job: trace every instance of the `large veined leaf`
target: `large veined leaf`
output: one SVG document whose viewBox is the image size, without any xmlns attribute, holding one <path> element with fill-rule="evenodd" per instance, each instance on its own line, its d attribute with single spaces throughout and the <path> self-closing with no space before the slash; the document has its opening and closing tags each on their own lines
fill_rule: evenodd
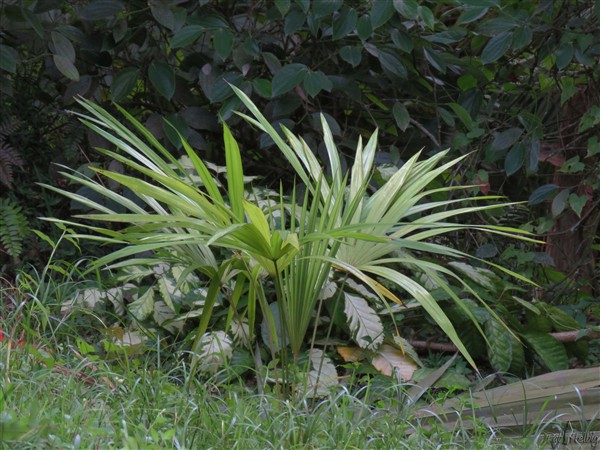
<svg viewBox="0 0 600 450">
<path fill-rule="evenodd" d="M 194 356 L 193 363 L 199 370 L 211 373 L 215 373 L 225 362 L 230 359 L 233 353 L 232 340 L 225 332 L 221 331 L 207 332 L 201 337 L 197 345 L 193 350 Z"/>
<path fill-rule="evenodd" d="M 485 325 L 485 329 L 488 345 L 488 354 L 492 367 L 498 371 L 505 372 L 509 370 L 512 360 L 512 348 L 514 343 L 516 342 L 510 332 L 500 323 L 494 319 L 489 319 Z"/>
<path fill-rule="evenodd" d="M 154 310 L 154 288 L 149 288 L 140 296 L 134 301 L 128 305 L 129 311 L 135 316 L 137 320 L 144 320 L 152 314 Z"/>
<path fill-rule="evenodd" d="M 545 333 L 523 333 L 522 336 L 529 345 L 538 355 L 541 361 L 549 370 L 554 371 L 565 370 L 568 366 L 568 358 L 566 350 L 563 344 L 550 335 Z"/>
<path fill-rule="evenodd" d="M 309 350 L 309 357 L 311 369 L 308 373 L 306 383 L 306 394 L 310 397 L 318 397 L 326 395 L 330 393 L 331 389 L 338 385 L 338 375 L 335 366 L 329 357 L 324 354 L 322 350 L 313 348 Z"/>
<path fill-rule="evenodd" d="M 344 311 L 348 319 L 350 330 L 360 347 L 375 350 L 383 340 L 383 326 L 381 320 L 374 310 L 370 307 L 365 299 L 356 295 L 344 293 L 345 299 L 345 304 Z"/>
<path fill-rule="evenodd" d="M 394 376 L 400 381 L 409 381 L 418 367 L 414 360 L 405 352 L 389 344 L 384 344 L 379 347 L 377 354 L 372 360 L 372 365 L 381 373 L 388 376 Z"/>
</svg>

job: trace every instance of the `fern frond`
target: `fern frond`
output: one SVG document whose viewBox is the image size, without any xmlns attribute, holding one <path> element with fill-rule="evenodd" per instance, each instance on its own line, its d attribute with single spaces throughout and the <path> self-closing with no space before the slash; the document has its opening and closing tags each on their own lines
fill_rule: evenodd
<svg viewBox="0 0 600 450">
<path fill-rule="evenodd" d="M 23 247 L 23 242 L 28 230 L 28 221 L 21 208 L 16 202 L 8 198 L 0 199 L 0 243 L 6 253 L 16 260 L 20 255 Z"/>
<path fill-rule="evenodd" d="M 17 151 L 7 142 L 6 137 L 18 130 L 21 124 L 19 120 L 14 119 L 12 120 L 7 120 L 0 123 L 0 183 L 10 188 L 13 180 L 13 169 L 15 166 L 19 168 L 23 166 L 23 160 Z"/>
</svg>

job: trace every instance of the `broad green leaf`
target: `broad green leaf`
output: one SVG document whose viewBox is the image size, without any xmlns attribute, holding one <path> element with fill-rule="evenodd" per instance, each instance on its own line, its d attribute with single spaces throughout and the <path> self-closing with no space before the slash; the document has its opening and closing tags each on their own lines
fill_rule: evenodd
<svg viewBox="0 0 600 450">
<path fill-rule="evenodd" d="M 529 347 L 535 351 L 544 365 L 551 371 L 558 371 L 566 369 L 568 366 L 568 357 L 564 345 L 548 334 L 542 333 L 523 333 L 522 335 Z"/>
<path fill-rule="evenodd" d="M 11 73 L 16 73 L 16 66 L 19 59 L 19 55 L 17 51 L 13 48 L 5 45 L 0 45 L 0 69 L 4 70 Z"/>
<path fill-rule="evenodd" d="M 417 8 L 418 15 L 422 19 L 426 26 L 429 30 L 433 31 L 435 27 L 435 19 L 432 11 L 427 6 L 421 5 Z"/>
<path fill-rule="evenodd" d="M 376 355 L 372 358 L 372 364 L 378 371 L 384 375 L 389 376 L 395 375 L 398 381 L 410 381 L 418 367 L 414 360 L 406 353 L 400 349 L 388 344 L 384 344 L 379 347 Z"/>
<path fill-rule="evenodd" d="M 496 371 L 507 372 L 511 366 L 512 358 L 512 346 L 516 341 L 508 330 L 500 323 L 494 319 L 490 319 L 485 324 L 485 332 L 487 337 L 488 347 L 488 355 L 491 365 Z"/>
<path fill-rule="evenodd" d="M 113 79 L 110 88 L 112 99 L 115 102 L 120 102 L 127 98 L 135 86 L 139 76 L 139 69 L 134 67 L 128 67 L 118 72 Z"/>
<path fill-rule="evenodd" d="M 262 78 L 258 78 L 253 81 L 252 85 L 255 92 L 264 98 L 270 99 L 272 96 L 272 88 L 271 81 L 267 79 Z"/>
<path fill-rule="evenodd" d="M 513 36 L 512 33 L 507 32 L 503 32 L 495 36 L 490 39 L 484 48 L 481 55 L 481 59 L 483 64 L 489 64 L 496 61 L 506 54 L 511 45 Z"/>
<path fill-rule="evenodd" d="M 363 43 L 372 36 L 373 30 L 371 21 L 370 16 L 365 14 L 358 19 L 356 27 L 357 33 L 359 37 Z"/>
<path fill-rule="evenodd" d="M 377 1 L 373 2 L 371 12 L 371 21 L 372 29 L 374 30 L 388 22 L 395 12 L 393 2 L 389 0 L 384 0 L 382 1 Z"/>
<path fill-rule="evenodd" d="M 592 105 L 583 115 L 581 119 L 579 124 L 578 131 L 580 133 L 584 132 L 592 128 L 600 123 L 600 106 L 596 105 Z"/>
<path fill-rule="evenodd" d="M 491 146 L 492 150 L 498 151 L 507 149 L 517 142 L 517 141 L 523 132 L 523 128 L 513 127 L 497 134 L 492 142 Z"/>
<path fill-rule="evenodd" d="M 437 52 L 432 49 L 423 48 L 424 54 L 427 61 L 437 70 L 443 74 L 447 73 L 446 72 L 446 64 L 441 55 Z"/>
<path fill-rule="evenodd" d="M 167 99 L 170 100 L 174 94 L 175 90 L 175 73 L 169 64 L 155 61 L 150 64 L 148 71 L 148 75 L 151 82 L 154 87 L 158 92 L 161 95 Z"/>
<path fill-rule="evenodd" d="M 329 16 L 343 5 L 343 0 L 311 0 L 311 8 L 316 19 L 317 18 L 325 17 Z"/>
<path fill-rule="evenodd" d="M 560 105 L 562 106 L 574 96 L 578 92 L 577 88 L 575 84 L 575 80 L 571 77 L 564 77 L 561 81 L 561 90 Z"/>
<path fill-rule="evenodd" d="M 57 68 L 65 77 L 74 81 L 79 81 L 79 73 L 77 69 L 71 60 L 64 56 L 53 54 L 53 60 Z"/>
<path fill-rule="evenodd" d="M 176 32 L 170 42 L 170 48 L 177 48 L 186 47 L 192 44 L 205 33 L 205 27 L 198 25 L 187 25 L 182 28 Z"/>
<path fill-rule="evenodd" d="M 400 14 L 406 18 L 413 20 L 417 19 L 419 15 L 418 12 L 418 8 L 419 6 L 416 0 L 393 0 L 393 6 Z"/>
<path fill-rule="evenodd" d="M 467 130 L 471 130 L 476 125 L 468 111 L 461 105 L 456 103 L 449 103 L 448 105 L 453 111 L 459 119 L 463 124 Z"/>
<path fill-rule="evenodd" d="M 213 33 L 213 45 L 218 55 L 224 60 L 228 57 L 231 52 L 233 45 L 234 40 L 234 36 L 232 32 L 227 28 L 220 28 Z"/>
<path fill-rule="evenodd" d="M 465 6 L 463 10 L 457 21 L 457 25 L 462 25 L 470 23 L 475 21 L 486 15 L 489 9 L 488 7 L 473 7 Z"/>
<path fill-rule="evenodd" d="M 304 79 L 309 69 L 303 64 L 297 63 L 293 63 L 285 66 L 276 72 L 272 80 L 272 93 L 273 97 L 277 97 L 288 92 L 300 84 Z"/>
<path fill-rule="evenodd" d="M 595 155 L 599 153 L 600 153 L 600 142 L 598 136 L 593 136 L 588 139 L 587 144 L 587 153 L 586 157 L 594 156 Z"/>
<path fill-rule="evenodd" d="M 295 10 L 290 11 L 285 17 L 284 24 L 284 33 L 288 36 L 293 34 L 301 28 L 305 24 L 306 20 L 306 14 L 299 10 Z"/>
<path fill-rule="evenodd" d="M 524 48 L 530 44 L 532 40 L 533 36 L 533 32 L 531 28 L 527 26 L 522 26 L 518 28 L 513 32 L 512 47 L 513 49 L 518 50 Z"/>
<path fill-rule="evenodd" d="M 577 214 L 577 216 L 581 218 L 583 209 L 587 203 L 590 198 L 586 195 L 579 195 L 572 193 L 569 197 L 568 201 L 569 205 L 573 211 Z"/>
<path fill-rule="evenodd" d="M 348 63 L 355 67 L 359 65 L 361 61 L 362 57 L 360 49 L 355 46 L 349 45 L 341 48 L 339 53 L 341 58 Z"/>
<path fill-rule="evenodd" d="M 73 63 L 75 62 L 75 50 L 70 40 L 63 35 L 55 31 L 51 31 L 51 38 L 53 46 L 53 54 L 62 56 L 68 60 Z"/>
<path fill-rule="evenodd" d="M 154 310 L 154 288 L 148 288 L 145 292 L 134 301 L 127 306 L 127 307 L 137 320 L 143 321 L 152 314 Z"/>
<path fill-rule="evenodd" d="M 118 0 L 92 0 L 79 11 L 79 19 L 90 21 L 106 19 L 113 17 L 124 10 L 124 4 Z"/>
<path fill-rule="evenodd" d="M 523 164 L 525 159 L 526 149 L 524 145 L 519 143 L 513 146 L 506 156 L 504 163 L 504 169 L 507 176 L 510 176 L 514 174 L 521 168 Z"/>
<path fill-rule="evenodd" d="M 556 65 L 559 70 L 561 70 L 568 66 L 571 62 L 574 56 L 575 52 L 575 48 L 571 45 L 563 45 L 555 52 L 556 60 Z"/>
<path fill-rule="evenodd" d="M 392 112 L 397 125 L 403 132 L 407 129 L 410 124 L 410 117 L 409 113 L 404 104 L 400 102 L 396 102 L 393 107 Z"/>
<path fill-rule="evenodd" d="M 319 71 L 315 72 L 311 71 L 308 71 L 304 79 L 303 84 L 305 90 L 311 97 L 315 97 L 321 90 L 326 90 L 324 91 L 330 92 L 333 86 L 331 82 L 327 76 L 323 72 Z"/>
<path fill-rule="evenodd" d="M 396 47 L 406 53 L 411 53 L 414 48 L 414 43 L 411 36 L 407 33 L 396 28 L 394 28 L 391 32 L 392 41 Z"/>
<path fill-rule="evenodd" d="M 345 37 L 351 32 L 355 29 L 357 22 L 358 18 L 358 14 L 354 8 L 344 7 L 339 15 L 334 19 L 333 24 L 333 40 L 337 40 Z"/>
<path fill-rule="evenodd" d="M 555 184 L 547 184 L 542 186 L 541 186 L 534 191 L 529 197 L 528 202 L 531 205 L 535 205 L 541 203 L 550 198 L 554 196 L 558 190 L 558 186 Z"/>
<path fill-rule="evenodd" d="M 347 317 L 350 330 L 355 340 L 360 347 L 372 350 L 377 349 L 384 339 L 383 326 L 380 318 L 368 304 L 364 298 L 344 292 L 345 304 L 344 311 Z"/>
<path fill-rule="evenodd" d="M 379 51 L 379 60 L 382 68 L 403 79 L 405 79 L 409 76 L 406 68 L 395 53 L 391 50 L 387 49 L 383 49 Z"/>
<path fill-rule="evenodd" d="M 291 1 L 289 0 L 274 0 L 275 5 L 279 11 L 281 15 L 281 16 L 285 16 L 289 10 L 291 5 Z"/>
<path fill-rule="evenodd" d="M 552 202 L 551 210 L 553 217 L 557 217 L 566 209 L 567 203 L 569 197 L 570 191 L 569 189 L 563 189 L 555 196 Z"/>
</svg>

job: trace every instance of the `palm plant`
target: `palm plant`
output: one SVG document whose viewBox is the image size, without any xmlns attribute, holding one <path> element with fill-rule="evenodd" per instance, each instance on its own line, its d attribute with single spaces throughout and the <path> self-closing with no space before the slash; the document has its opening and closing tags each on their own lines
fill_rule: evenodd
<svg viewBox="0 0 600 450">
<path fill-rule="evenodd" d="M 103 154 L 120 162 L 138 176 L 93 168 L 95 172 L 135 192 L 142 202 L 137 202 L 80 173 L 69 170 L 62 175 L 110 199 L 113 203 L 102 204 L 81 195 L 46 186 L 97 212 L 76 216 L 80 219 L 109 223 L 106 227 L 53 219 L 48 219 L 88 230 L 74 237 L 96 240 L 121 247 L 94 262 L 93 268 L 107 266 L 114 268 L 162 262 L 168 262 L 186 267 L 183 278 L 192 272 L 202 273 L 209 281 L 208 291 L 198 326 L 194 348 L 198 347 L 209 327 L 217 295 L 225 281 L 235 280 L 236 292 L 229 304 L 228 323 L 232 315 L 245 316 L 252 336 L 259 313 L 267 325 L 272 352 L 289 344 L 295 361 L 303 348 L 307 331 L 323 289 L 333 271 L 340 271 L 363 284 L 382 300 L 403 304 L 398 294 L 383 286 L 381 279 L 390 282 L 420 303 L 473 366 L 474 362 L 447 317 L 427 289 L 406 273 L 425 273 L 461 305 L 460 300 L 448 284 L 446 277 L 457 279 L 469 291 L 469 286 L 448 267 L 423 258 L 426 253 L 450 259 L 465 258 L 466 253 L 426 240 L 446 233 L 468 228 L 528 239 L 522 231 L 494 226 L 471 226 L 450 222 L 451 217 L 503 206 L 499 204 L 446 209 L 465 199 L 442 202 L 424 202 L 431 194 L 463 188 L 457 187 L 426 190 L 430 182 L 464 157 L 439 165 L 447 153 L 441 152 L 424 161 L 418 161 L 419 153 L 412 158 L 372 195 L 367 194 L 377 146 L 377 132 L 373 133 L 365 147 L 359 140 L 354 164 L 348 175 L 342 172 L 339 155 L 326 121 L 322 123 L 331 174 L 327 174 L 306 143 L 282 127 L 286 142 L 244 93 L 231 86 L 254 117 L 240 114 L 248 121 L 268 134 L 291 165 L 300 181 L 307 187 L 300 199 L 294 186 L 289 202 L 280 194 L 277 211 L 280 221 L 275 220 L 273 211 L 264 211 L 244 193 L 244 176 L 239 148 L 228 127 L 223 125 L 227 177 L 226 192 L 222 192 L 215 177 L 183 137 L 182 145 L 202 182 L 196 183 L 182 165 L 133 116 L 118 108 L 140 137 L 103 109 L 88 101 L 79 101 L 88 113 L 79 115 L 84 123 L 116 146 L 118 151 L 99 149 Z M 273 284 L 280 318 L 274 316 L 264 280 L 265 274 Z M 243 311 L 239 297 L 241 292 L 248 292 Z M 495 196 L 467 200 L 497 200 Z M 151 251 L 152 257 L 135 256 Z M 111 204 L 126 212 L 116 211 Z"/>
</svg>

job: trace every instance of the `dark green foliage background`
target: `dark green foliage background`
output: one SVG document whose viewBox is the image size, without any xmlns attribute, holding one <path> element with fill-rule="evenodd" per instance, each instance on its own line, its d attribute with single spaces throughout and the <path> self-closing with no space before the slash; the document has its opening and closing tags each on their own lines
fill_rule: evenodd
<svg viewBox="0 0 600 450">
<path fill-rule="evenodd" d="M 511 199 L 531 201 L 516 217 L 497 218 L 543 234 L 550 231 L 562 214 L 574 214 L 583 221 L 597 203 L 600 106 L 598 88 L 600 44 L 599 25 L 600 7 L 597 1 L 425 0 L 297 0 L 251 1 L 164 0 L 140 1 L 99 0 L 77 1 L 2 1 L 0 20 L 0 57 L 1 121 L 18 120 L 22 127 L 4 138 L 25 162 L 23 168 L 14 168 L 15 182 L 2 196 L 11 196 L 27 212 L 33 227 L 42 227 L 34 218 L 41 215 L 69 216 L 71 207 L 33 185 L 33 180 L 62 184 L 53 162 L 75 167 L 98 159 L 92 148 L 104 143 L 81 128 L 67 112 L 79 95 L 109 106 L 115 100 L 146 124 L 155 135 L 178 153 L 179 138 L 162 120 L 163 116 L 209 160 L 223 163 L 219 119 L 227 120 L 244 150 L 246 173 L 263 175 L 263 184 L 278 187 L 289 173 L 284 161 L 278 159 L 267 136 L 261 136 L 232 113 L 241 106 L 227 82 L 244 89 L 273 123 L 281 123 L 302 136 L 316 153 L 323 150 L 317 114 L 324 112 L 347 158 L 351 160 L 357 135 L 368 136 L 376 126 L 381 130 L 379 162 L 398 165 L 424 146 L 427 154 L 450 146 L 455 154 L 473 151 L 473 156 L 457 172 L 447 174 L 446 183 L 481 184 L 481 191 L 505 194 Z M 492 258 L 507 249 L 502 243 L 461 242 Z M 45 250 L 31 240 L 20 260 L 39 258 Z M 527 249 L 528 263 L 552 262 L 542 253 Z M 572 185 L 556 185 L 556 172 L 573 175 Z M 5 268 L 18 261 L 2 257 Z M 595 235 L 597 219 L 590 228 Z M 560 158 L 551 159 L 557 148 Z"/>
</svg>

